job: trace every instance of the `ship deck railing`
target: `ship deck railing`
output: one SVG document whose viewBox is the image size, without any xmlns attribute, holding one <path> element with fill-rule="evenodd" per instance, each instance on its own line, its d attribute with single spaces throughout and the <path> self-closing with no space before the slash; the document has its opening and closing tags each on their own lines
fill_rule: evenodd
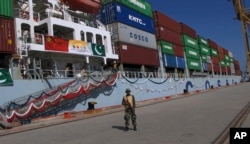
<svg viewBox="0 0 250 144">
<path fill-rule="evenodd" d="M 41 21 L 47 18 L 52 17 L 60 19 L 67 21 L 70 21 L 79 24 L 87 26 L 101 29 L 101 28 L 96 21 L 84 18 L 73 16 L 69 14 L 71 16 L 66 19 L 61 11 L 51 10 L 52 11 L 46 10 L 45 10 L 38 12 L 34 12 L 33 15 L 33 20 L 37 22 Z M 30 16 L 29 15 L 29 11 L 26 11 L 19 8 L 15 8 L 14 11 L 15 17 L 27 20 L 29 20 Z"/>
</svg>

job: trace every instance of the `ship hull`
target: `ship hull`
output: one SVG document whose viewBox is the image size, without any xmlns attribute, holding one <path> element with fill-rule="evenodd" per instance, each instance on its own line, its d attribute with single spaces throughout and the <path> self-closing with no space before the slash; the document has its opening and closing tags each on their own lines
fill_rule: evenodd
<svg viewBox="0 0 250 144">
<path fill-rule="evenodd" d="M 211 88 L 217 88 L 227 86 L 232 86 L 240 83 L 241 77 L 239 76 L 227 76 L 219 78 L 172 78 L 166 79 L 156 78 L 150 79 L 146 78 L 134 79 L 130 79 L 118 78 L 114 83 L 97 87 L 93 90 L 87 93 L 80 93 L 66 100 L 73 100 L 68 103 L 75 103 L 64 110 L 59 111 L 56 113 L 62 113 L 65 111 L 83 111 L 88 109 L 88 102 L 96 102 L 95 108 L 100 108 L 114 106 L 121 104 L 121 100 L 125 93 L 125 89 L 129 87 L 132 91 L 132 94 L 135 95 L 136 101 L 141 101 L 168 96 L 169 97 L 185 93 L 183 91 L 189 92 L 193 92 L 197 91 L 208 90 Z M 44 90 L 49 88 L 45 81 L 41 80 L 15 80 L 13 86 L 9 87 L 0 87 L 1 94 L 0 101 L 0 106 L 7 102 L 11 102 L 12 100 L 17 99 L 25 95 L 31 95 L 38 91 L 42 92 Z M 52 84 L 52 86 L 72 81 L 74 79 L 52 79 L 48 81 Z M 59 94 L 63 95 L 63 91 Z M 75 90 L 72 94 L 77 92 Z M 84 89 L 88 88 L 83 86 Z M 69 88 L 73 88 L 70 85 Z M 76 87 L 72 89 L 77 89 Z M 136 83 L 133 82 L 136 81 Z"/>
</svg>

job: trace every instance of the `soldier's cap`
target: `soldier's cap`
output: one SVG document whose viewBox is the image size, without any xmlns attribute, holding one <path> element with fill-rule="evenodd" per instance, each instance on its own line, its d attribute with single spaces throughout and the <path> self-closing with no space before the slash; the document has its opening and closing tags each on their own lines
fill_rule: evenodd
<svg viewBox="0 0 250 144">
<path fill-rule="evenodd" d="M 131 92 L 131 91 L 128 87 L 125 92 Z"/>
</svg>

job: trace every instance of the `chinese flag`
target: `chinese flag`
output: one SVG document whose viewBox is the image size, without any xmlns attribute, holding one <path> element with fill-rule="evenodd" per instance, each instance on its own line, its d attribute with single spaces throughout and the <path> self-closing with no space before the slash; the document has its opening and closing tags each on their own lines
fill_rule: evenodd
<svg viewBox="0 0 250 144">
<path fill-rule="evenodd" d="M 69 41 L 65 39 L 60 38 L 51 36 L 45 36 L 45 50 L 49 50 L 58 51 L 68 52 L 68 43 Z"/>
</svg>

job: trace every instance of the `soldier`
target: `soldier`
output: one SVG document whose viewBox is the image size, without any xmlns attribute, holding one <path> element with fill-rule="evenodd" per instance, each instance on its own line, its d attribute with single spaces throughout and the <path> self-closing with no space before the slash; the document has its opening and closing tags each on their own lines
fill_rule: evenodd
<svg viewBox="0 0 250 144">
<path fill-rule="evenodd" d="M 124 105 L 125 109 L 125 113 L 124 117 L 125 123 L 125 130 L 127 131 L 129 129 L 129 125 L 130 119 L 131 119 L 133 127 L 133 128 L 136 132 L 137 128 L 136 125 L 136 121 L 135 106 L 136 108 L 135 100 L 134 96 L 130 94 L 131 90 L 130 89 L 126 89 L 126 95 L 123 97 L 122 101 L 122 105 Z"/>
</svg>

